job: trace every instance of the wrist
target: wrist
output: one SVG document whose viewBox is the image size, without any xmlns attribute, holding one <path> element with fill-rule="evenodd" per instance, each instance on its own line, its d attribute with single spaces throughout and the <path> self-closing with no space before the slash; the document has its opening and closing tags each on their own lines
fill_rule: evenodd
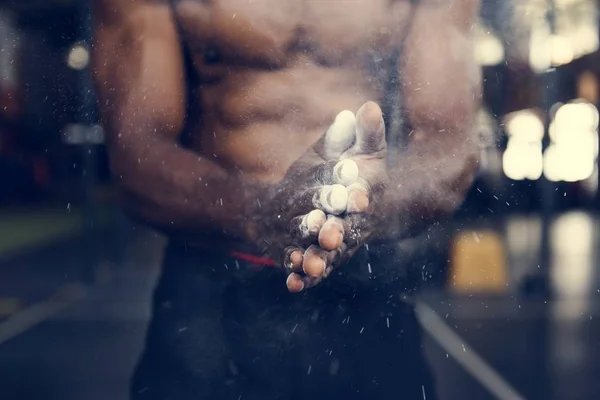
<svg viewBox="0 0 600 400">
<path fill-rule="evenodd" d="M 254 246 L 256 246 L 264 235 L 266 230 L 263 216 L 268 208 L 274 189 L 268 185 L 258 182 L 252 182 L 245 180 L 240 177 L 235 177 L 235 185 L 237 189 L 234 197 L 239 209 L 238 223 L 240 224 L 240 232 L 244 241 Z"/>
</svg>

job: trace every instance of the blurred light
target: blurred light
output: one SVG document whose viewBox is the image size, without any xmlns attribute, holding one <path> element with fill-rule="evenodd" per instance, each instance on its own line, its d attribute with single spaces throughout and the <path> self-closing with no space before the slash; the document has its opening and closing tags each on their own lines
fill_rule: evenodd
<svg viewBox="0 0 600 400">
<path fill-rule="evenodd" d="M 475 57 L 478 63 L 482 66 L 494 66 L 503 63 L 505 59 L 505 51 L 504 46 L 499 37 L 487 26 L 483 25 L 481 21 L 478 21 L 474 28 L 475 32 Z"/>
<path fill-rule="evenodd" d="M 556 32 L 568 42 L 570 50 L 573 54 L 573 58 L 575 59 L 594 52 L 598 49 L 599 44 L 597 11 L 597 2 L 590 0 L 555 0 L 555 12 Z M 559 47 L 564 47 L 561 51 L 567 48 L 560 44 Z"/>
<path fill-rule="evenodd" d="M 521 216 L 517 216 L 507 219 L 506 226 L 506 236 L 508 248 L 511 255 L 515 256 L 515 258 L 522 258 L 528 253 L 532 253 L 536 258 L 538 254 L 541 235 L 541 222 L 538 217 Z"/>
<path fill-rule="evenodd" d="M 566 37 L 557 35 L 553 35 L 550 39 L 551 61 L 552 66 L 559 66 L 567 64 L 573 61 L 574 57 L 574 53 L 570 41 Z"/>
<path fill-rule="evenodd" d="M 552 49 L 549 39 L 550 35 L 550 30 L 546 23 L 539 23 L 531 28 L 529 48 L 529 63 L 533 70 L 539 73 L 545 71 L 550 67 L 552 59 L 551 57 Z"/>
<path fill-rule="evenodd" d="M 594 52 L 599 48 L 598 26 L 598 2 L 591 0 L 514 0 L 512 1 L 496 1 L 498 7 L 506 13 L 496 17 L 501 30 L 504 42 L 511 44 L 506 46 L 507 58 L 515 58 L 523 62 L 528 61 L 533 71 L 540 73 L 546 71 L 553 65 L 560 65 Z M 554 7 L 553 18 L 553 28 L 551 32 L 548 17 L 550 7 Z"/>
<path fill-rule="evenodd" d="M 592 282 L 591 278 L 594 265 L 594 222 L 588 214 L 581 212 L 572 212 L 559 217 L 551 226 L 551 244 L 553 251 L 553 256 L 551 272 L 551 278 L 552 284 L 557 293 L 561 297 L 577 298 L 588 294 Z M 578 314 L 584 310 L 578 309 L 569 311 Z"/>
<path fill-rule="evenodd" d="M 548 2 L 535 0 L 537 7 L 529 9 L 530 13 L 522 16 L 516 16 L 523 29 L 529 32 L 529 61 L 532 68 L 537 72 L 544 72 L 551 66 L 559 66 L 567 64 L 585 55 L 597 51 L 599 47 L 597 8 L 596 2 L 589 0 L 554 0 L 554 29 L 551 33 L 547 20 Z M 534 2 L 522 2 L 528 4 Z"/>
<path fill-rule="evenodd" d="M 581 255 L 590 255 L 593 248 L 594 223 L 591 217 L 587 214 L 583 212 L 570 212 L 559 217 L 553 224 L 551 230 L 551 235 L 552 249 L 556 254 Z M 576 289 L 574 286 L 572 289 Z"/>
<path fill-rule="evenodd" d="M 76 70 L 83 70 L 89 64 L 90 56 L 88 49 L 84 45 L 80 44 L 75 44 L 71 49 L 68 54 L 67 61 L 68 66 Z"/>
<path fill-rule="evenodd" d="M 543 169 L 542 147 L 541 142 L 536 143 L 516 141 L 511 138 L 503 155 L 503 170 L 505 175 L 512 180 L 536 180 L 541 177 Z"/>
<path fill-rule="evenodd" d="M 526 276 L 530 276 L 534 271 L 539 261 L 539 252 L 542 227 L 541 221 L 539 217 L 535 216 L 516 215 L 506 219 L 505 232 L 505 236 L 507 244 L 508 264 L 511 271 L 510 274 L 512 282 L 521 282 Z"/>
<path fill-rule="evenodd" d="M 546 150 L 543 161 L 544 175 L 549 181 L 556 181 L 575 182 L 584 180 L 588 178 L 593 174 L 594 168 L 594 158 L 588 148 L 580 146 L 564 145 L 551 144 Z"/>
<path fill-rule="evenodd" d="M 544 127 L 542 119 L 532 110 L 523 110 L 508 114 L 505 118 L 506 133 L 510 136 L 516 138 L 522 141 L 540 141 L 544 135 Z"/>
<path fill-rule="evenodd" d="M 583 24 L 571 31 L 569 35 L 575 58 L 598 51 L 599 45 L 599 41 L 596 23 L 592 20 L 592 24 Z"/>
<path fill-rule="evenodd" d="M 598 129 L 599 117 L 597 109 L 591 104 L 579 101 L 563 105 L 558 109 L 554 118 L 550 125 L 549 133 L 552 143 L 546 150 L 544 156 L 544 174 L 550 181 L 561 181 L 572 182 L 583 181 L 590 178 L 594 172 L 598 151 Z"/>
<path fill-rule="evenodd" d="M 550 31 L 546 25 L 541 25 L 532 31 L 530 43 L 530 63 L 533 69 L 537 72 L 541 72 L 545 71 L 552 66 L 556 67 L 570 63 L 575 57 L 571 42 L 567 37 L 560 35 L 550 35 Z"/>
<path fill-rule="evenodd" d="M 567 140 L 574 135 L 579 136 L 597 131 L 599 119 L 598 112 L 594 105 L 584 102 L 571 102 L 571 103 L 563 105 L 557 111 L 551 124 L 549 133 L 551 138 L 554 142 L 558 142 Z"/>
<path fill-rule="evenodd" d="M 505 121 L 506 131 L 509 137 L 507 148 L 504 153 L 502 159 L 502 168 L 506 176 L 513 180 L 522 180 L 526 179 L 535 180 L 539 179 L 542 174 L 543 168 L 542 145 L 541 141 L 544 135 L 544 126 L 540 117 L 532 110 L 524 110 L 512 113 L 506 116 Z"/>
<path fill-rule="evenodd" d="M 450 276 L 450 290 L 461 293 L 502 292 L 506 291 L 508 286 L 508 278 L 506 256 L 503 242 L 500 236 L 495 231 L 466 231 L 457 235 L 453 240 L 451 251 Z"/>
</svg>

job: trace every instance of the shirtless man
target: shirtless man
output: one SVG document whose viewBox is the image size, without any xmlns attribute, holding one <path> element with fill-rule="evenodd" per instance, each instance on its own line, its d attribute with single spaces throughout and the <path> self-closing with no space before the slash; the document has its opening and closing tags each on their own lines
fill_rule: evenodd
<svg viewBox="0 0 600 400">
<path fill-rule="evenodd" d="M 94 70 L 102 116 L 108 129 L 111 167 L 121 189 L 124 207 L 134 216 L 169 235 L 170 242 L 155 295 L 146 348 L 132 382 L 132 399 L 184 399 L 434 398 L 433 383 L 421 352 L 420 331 L 412 309 L 400 296 L 406 285 L 403 269 L 384 240 L 397 240 L 453 211 L 461 201 L 478 163 L 473 123 L 480 95 L 479 71 L 473 59 L 470 29 L 478 10 L 478 0 L 95 0 Z M 333 184 L 340 183 L 340 159 L 360 176 L 335 187 L 342 200 L 338 211 L 331 202 Z M 386 147 L 384 121 L 378 103 L 387 110 L 388 143 L 404 142 L 403 148 Z M 400 97 L 406 124 L 400 127 L 396 120 Z M 367 240 L 371 248 L 358 251 Z"/>
</svg>

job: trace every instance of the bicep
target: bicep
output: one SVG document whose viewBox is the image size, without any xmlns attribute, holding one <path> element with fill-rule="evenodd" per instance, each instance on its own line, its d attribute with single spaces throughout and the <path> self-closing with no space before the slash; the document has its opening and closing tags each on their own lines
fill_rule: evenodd
<svg viewBox="0 0 600 400">
<path fill-rule="evenodd" d="M 141 1 L 126 0 L 120 5 L 127 4 L 128 7 L 109 8 L 96 12 L 93 64 L 94 76 L 102 119 L 112 137 L 141 139 L 145 136 L 159 134 L 175 139 L 179 136 L 185 115 L 185 103 L 186 99 L 181 49 L 177 32 L 168 5 Z M 110 0 L 96 1 L 100 3 L 110 3 Z M 97 3 L 96 9 L 101 8 Z"/>
<path fill-rule="evenodd" d="M 451 7 L 447 5 L 442 6 L 423 1 L 415 13 L 411 29 L 405 42 L 405 47 L 400 62 L 407 115 L 411 123 L 421 136 L 435 134 L 442 131 L 446 135 L 465 136 L 472 128 L 473 120 L 479 105 L 480 94 L 481 74 L 473 54 L 473 39 L 470 32 L 478 11 L 478 0 L 451 0 Z"/>
</svg>

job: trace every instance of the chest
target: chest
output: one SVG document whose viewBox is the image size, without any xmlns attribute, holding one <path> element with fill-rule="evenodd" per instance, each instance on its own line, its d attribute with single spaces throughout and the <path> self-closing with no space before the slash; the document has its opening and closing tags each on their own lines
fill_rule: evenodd
<svg viewBox="0 0 600 400">
<path fill-rule="evenodd" d="M 377 51 L 388 51 L 401 42 L 410 12 L 409 0 L 187 0 L 173 0 L 175 5 L 175 15 L 185 40 L 193 53 L 202 53 L 207 62 L 225 62 L 232 64 L 282 66 L 293 61 L 296 54 L 309 55 L 322 64 L 336 64 Z"/>
</svg>

